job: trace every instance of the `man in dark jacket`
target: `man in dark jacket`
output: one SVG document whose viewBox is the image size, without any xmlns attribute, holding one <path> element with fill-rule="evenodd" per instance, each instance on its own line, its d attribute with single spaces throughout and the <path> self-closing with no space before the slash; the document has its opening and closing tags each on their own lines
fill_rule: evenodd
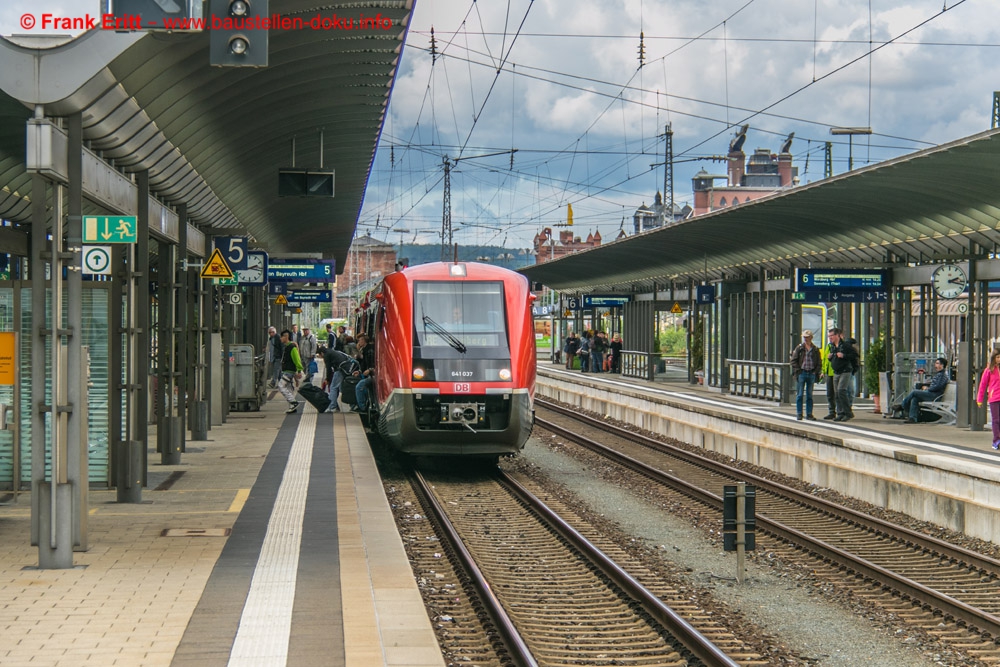
<svg viewBox="0 0 1000 667">
<path fill-rule="evenodd" d="M 340 390 L 344 378 L 359 370 L 358 361 L 344 353 L 329 347 L 321 347 L 325 368 L 325 383 L 328 389 L 328 393 L 331 403 L 325 412 L 340 412 L 339 403 Z"/>
<path fill-rule="evenodd" d="M 844 337 L 841 329 L 834 327 L 829 331 L 830 347 L 830 361 L 834 374 L 834 385 L 837 416 L 834 421 L 846 421 L 854 417 L 851 407 L 851 398 L 853 373 L 859 362 L 857 350 Z"/>
<path fill-rule="evenodd" d="M 791 352 L 790 361 L 793 377 L 796 381 L 797 392 L 796 403 L 797 420 L 803 420 L 803 399 L 805 399 L 805 418 L 809 420 L 816 420 L 813 411 L 813 390 L 821 364 L 820 350 L 813 344 L 813 332 L 805 329 L 802 333 L 802 342 Z"/>
<path fill-rule="evenodd" d="M 920 411 L 920 402 L 937 400 L 944 392 L 950 379 L 946 371 L 948 360 L 944 357 L 940 357 L 934 361 L 935 373 L 930 382 L 918 384 L 914 390 L 910 391 L 902 401 L 903 411 L 908 414 L 908 422 L 913 423 L 918 423 Z"/>
<path fill-rule="evenodd" d="M 580 340 L 573 331 L 568 331 L 564 344 L 564 351 L 566 359 L 566 369 L 572 369 L 573 359 L 575 358 L 580 346 Z"/>
</svg>

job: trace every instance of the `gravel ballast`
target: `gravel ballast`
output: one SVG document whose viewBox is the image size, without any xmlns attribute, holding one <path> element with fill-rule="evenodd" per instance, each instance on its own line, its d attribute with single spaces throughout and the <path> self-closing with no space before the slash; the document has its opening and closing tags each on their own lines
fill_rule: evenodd
<svg viewBox="0 0 1000 667">
<path fill-rule="evenodd" d="M 622 531 L 660 552 L 664 559 L 690 571 L 691 584 L 711 592 L 714 597 L 758 624 L 803 658 L 803 664 L 872 667 L 913 667 L 954 664 L 947 658 L 928 650 L 919 638 L 910 636 L 905 629 L 895 630 L 870 621 L 858 612 L 824 598 L 816 582 L 798 573 L 760 564 L 748 558 L 745 583 L 741 586 L 736 583 L 736 554 L 724 552 L 686 519 L 677 517 L 617 484 L 600 478 L 586 463 L 532 437 L 519 458 L 510 463 L 511 467 L 557 480 L 567 491 L 576 495 L 590 510 L 617 524 Z"/>
</svg>

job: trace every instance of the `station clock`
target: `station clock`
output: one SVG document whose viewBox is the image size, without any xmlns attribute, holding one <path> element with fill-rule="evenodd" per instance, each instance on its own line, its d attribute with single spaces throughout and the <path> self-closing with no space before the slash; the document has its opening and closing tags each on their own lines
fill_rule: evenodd
<svg viewBox="0 0 1000 667">
<path fill-rule="evenodd" d="M 939 297 L 949 299 L 958 297 L 964 292 L 968 284 L 968 279 L 966 273 L 960 266 L 953 264 L 943 264 L 934 270 L 931 283 L 932 287 Z"/>
</svg>

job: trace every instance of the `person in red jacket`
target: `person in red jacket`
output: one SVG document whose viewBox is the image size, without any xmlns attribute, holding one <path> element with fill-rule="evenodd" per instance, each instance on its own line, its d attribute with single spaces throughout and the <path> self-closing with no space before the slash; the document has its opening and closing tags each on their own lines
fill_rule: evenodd
<svg viewBox="0 0 1000 667">
<path fill-rule="evenodd" d="M 1000 449 L 1000 348 L 994 348 L 991 354 L 989 363 L 984 370 L 980 379 L 977 400 L 978 406 L 982 408 L 984 399 L 988 393 L 988 398 L 993 436 L 992 447 L 995 451 Z"/>
</svg>

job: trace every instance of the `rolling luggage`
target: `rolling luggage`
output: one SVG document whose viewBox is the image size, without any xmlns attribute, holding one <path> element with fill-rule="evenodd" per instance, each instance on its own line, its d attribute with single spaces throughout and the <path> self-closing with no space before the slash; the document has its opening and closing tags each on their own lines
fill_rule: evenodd
<svg viewBox="0 0 1000 667">
<path fill-rule="evenodd" d="M 304 383 L 298 388 L 298 393 L 321 413 L 325 411 L 330 405 L 330 400 L 326 392 L 320 388 L 310 383 Z"/>
<path fill-rule="evenodd" d="M 357 405 L 356 388 L 362 377 L 357 377 L 352 375 L 344 378 L 341 385 L 341 397 L 343 401 L 353 407 Z"/>
</svg>

